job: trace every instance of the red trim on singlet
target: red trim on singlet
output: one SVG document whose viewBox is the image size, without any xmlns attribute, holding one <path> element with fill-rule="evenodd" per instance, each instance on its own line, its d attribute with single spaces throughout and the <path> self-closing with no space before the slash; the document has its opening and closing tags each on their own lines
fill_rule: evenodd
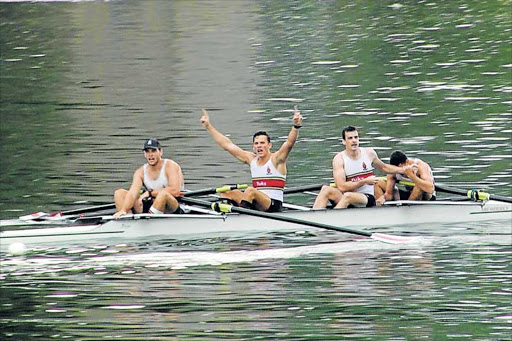
<svg viewBox="0 0 512 341">
<path fill-rule="evenodd" d="M 370 177 L 374 175 L 373 171 L 369 171 L 371 172 L 362 173 L 358 173 L 346 178 L 346 181 L 350 181 L 354 182 Z"/>
<path fill-rule="evenodd" d="M 254 188 L 269 188 L 284 189 L 285 185 L 285 180 L 281 179 L 263 178 L 252 179 L 252 184 Z"/>
</svg>

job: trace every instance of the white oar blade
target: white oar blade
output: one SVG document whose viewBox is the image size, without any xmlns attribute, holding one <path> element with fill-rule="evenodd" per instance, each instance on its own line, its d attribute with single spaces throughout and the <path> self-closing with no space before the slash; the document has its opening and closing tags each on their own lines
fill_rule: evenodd
<svg viewBox="0 0 512 341">
<path fill-rule="evenodd" d="M 373 233 L 371 236 L 372 239 L 383 242 L 388 243 L 394 244 L 407 243 L 417 242 L 422 238 L 418 237 L 412 237 L 396 235 L 392 235 L 381 233 Z"/>
</svg>

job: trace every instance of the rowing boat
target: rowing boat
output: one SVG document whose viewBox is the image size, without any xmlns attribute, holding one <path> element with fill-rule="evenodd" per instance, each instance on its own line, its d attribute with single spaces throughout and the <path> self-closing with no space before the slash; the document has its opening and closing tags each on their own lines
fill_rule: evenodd
<svg viewBox="0 0 512 341">
<path fill-rule="evenodd" d="M 26 245 L 55 244 L 78 244 L 98 242 L 119 242 L 146 239 L 184 239 L 202 236 L 219 236 L 228 234 L 273 231 L 292 231 L 315 230 L 315 227 L 305 227 L 292 222 L 271 220 L 260 217 L 236 213 L 221 213 L 214 211 L 196 208 L 189 214 L 167 214 L 159 215 L 143 214 L 127 215 L 115 220 L 112 216 L 98 216 L 59 221 L 45 220 L 24 220 L 17 223 L 13 220 L 0 220 L 0 247 L 4 248 L 12 243 L 20 242 Z M 309 209 L 299 210 L 289 210 L 279 213 L 280 216 L 336 226 L 368 229 L 395 226 L 403 226 L 400 231 L 413 232 L 416 224 L 440 224 L 502 220 L 509 224 L 512 219 L 512 204 L 492 200 L 476 202 L 472 201 L 445 201 L 428 202 L 402 201 L 386 202 L 385 206 L 370 208 L 356 208 L 341 210 L 326 209 L 316 210 Z M 15 229 L 5 230 L 8 226 Z"/>
</svg>

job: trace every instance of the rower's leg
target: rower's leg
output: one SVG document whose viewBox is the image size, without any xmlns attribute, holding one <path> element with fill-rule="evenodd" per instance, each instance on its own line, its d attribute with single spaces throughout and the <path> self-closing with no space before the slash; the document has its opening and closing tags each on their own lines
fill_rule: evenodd
<svg viewBox="0 0 512 341">
<path fill-rule="evenodd" d="M 425 192 L 422 191 L 418 186 L 414 186 L 408 199 L 409 200 L 422 200 Z"/>
<path fill-rule="evenodd" d="M 379 180 L 374 186 L 374 191 L 375 195 L 374 195 L 377 200 L 377 203 L 382 202 L 384 202 L 384 200 L 379 198 L 381 198 L 384 195 L 386 188 L 387 183 L 385 181 L 381 180 Z"/>
<path fill-rule="evenodd" d="M 325 208 L 327 207 L 327 203 L 330 201 L 335 202 L 333 203 L 338 204 L 342 197 L 342 193 L 336 188 L 331 187 L 326 185 L 323 185 L 313 205 L 313 209 L 320 209 Z"/>
<path fill-rule="evenodd" d="M 170 212 L 174 212 L 178 209 L 179 205 L 179 204 L 175 197 L 165 191 L 160 191 L 155 199 L 154 199 L 152 207 L 150 208 L 150 212 L 155 213 L 165 212 L 167 207 Z M 153 210 L 155 209 L 159 211 L 157 211 Z"/>
<path fill-rule="evenodd" d="M 253 187 L 249 187 L 244 191 L 243 196 L 244 196 L 243 200 L 253 204 L 256 209 L 260 211 L 266 211 L 270 208 L 271 202 L 271 201 L 270 197 Z"/>
<path fill-rule="evenodd" d="M 240 205 L 241 201 L 244 200 L 243 192 L 242 192 L 239 190 L 232 190 L 227 192 L 221 193 L 220 197 L 223 198 L 225 198 L 233 200 L 239 205 Z"/>
<path fill-rule="evenodd" d="M 125 198 L 128 192 L 127 190 L 123 189 L 117 189 L 114 193 L 114 200 L 116 207 L 116 211 L 120 211 L 121 210 L 124 203 Z"/>
<path fill-rule="evenodd" d="M 114 194 L 114 200 L 116 207 L 116 211 L 120 211 L 121 210 L 124 203 L 125 198 L 128 193 L 128 191 L 124 189 L 117 189 Z M 138 197 L 134 204 L 132 208 L 132 212 L 135 213 L 141 213 L 142 211 L 142 201 L 140 197 Z"/>
<path fill-rule="evenodd" d="M 368 199 L 365 195 L 361 193 L 351 192 L 347 192 L 343 194 L 343 196 L 339 202 L 335 207 L 335 209 L 342 209 L 346 208 L 350 205 L 352 205 L 358 207 L 366 207 L 367 203 L 368 203 Z"/>
</svg>

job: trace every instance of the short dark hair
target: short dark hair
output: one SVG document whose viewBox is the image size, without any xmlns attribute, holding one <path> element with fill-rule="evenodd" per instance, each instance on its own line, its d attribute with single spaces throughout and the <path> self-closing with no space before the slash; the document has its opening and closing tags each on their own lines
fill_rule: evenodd
<svg viewBox="0 0 512 341">
<path fill-rule="evenodd" d="M 253 143 L 255 139 L 258 136 L 266 136 L 267 138 L 268 143 L 272 142 L 271 141 L 270 136 L 266 133 L 268 132 L 262 131 L 260 131 L 256 132 L 253 136 Z"/>
<path fill-rule="evenodd" d="M 395 166 L 399 166 L 398 165 L 406 162 L 407 158 L 407 156 L 402 151 L 398 150 L 397 150 L 393 152 L 390 157 L 390 164 Z"/>
<path fill-rule="evenodd" d="M 347 132 L 358 131 L 356 127 L 352 126 L 349 126 L 345 127 L 342 131 L 342 139 L 345 140 L 345 133 Z"/>
</svg>

